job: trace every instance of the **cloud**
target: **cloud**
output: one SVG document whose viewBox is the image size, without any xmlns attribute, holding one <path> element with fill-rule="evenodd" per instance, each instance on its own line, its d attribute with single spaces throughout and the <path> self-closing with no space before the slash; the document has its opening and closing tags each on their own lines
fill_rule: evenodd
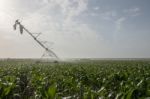
<svg viewBox="0 0 150 99">
<path fill-rule="evenodd" d="M 116 44 L 120 43 L 118 42 L 120 34 L 121 34 L 124 29 L 124 24 L 126 20 L 127 22 L 127 18 L 122 16 L 123 17 L 120 17 L 115 20 L 113 20 L 114 29 L 110 32 L 112 32 L 112 39 L 111 43 Z"/>
<path fill-rule="evenodd" d="M 63 31 L 74 30 L 75 27 L 79 27 L 80 24 L 83 24 L 79 21 L 81 20 L 74 20 L 77 18 L 83 13 L 87 10 L 87 4 L 88 4 L 87 0 L 71 0 L 73 1 L 67 0 L 49 0 L 49 3 L 42 7 L 38 10 L 36 11 L 32 14 L 24 18 L 24 23 L 28 25 L 30 25 L 32 22 L 32 28 L 34 27 L 38 27 L 39 24 L 41 28 L 46 31 L 50 30 L 59 30 Z M 55 13 L 50 14 L 52 13 L 54 9 Z M 57 10 L 55 9 L 57 6 Z M 44 0 L 43 2 L 45 2 Z"/>
<path fill-rule="evenodd" d="M 99 10 L 100 8 L 101 7 L 97 6 L 92 9 L 96 10 Z"/>
<path fill-rule="evenodd" d="M 125 21 L 126 21 L 131 17 L 135 17 L 139 15 L 140 13 L 140 8 L 137 7 L 133 8 L 132 8 L 121 11 L 125 14 L 123 15 L 119 15 L 121 16 L 114 21 L 115 22 L 116 30 L 117 33 L 116 34 L 120 32 L 123 28 L 123 25 Z"/>
<path fill-rule="evenodd" d="M 100 16 L 98 17 L 106 21 L 112 21 L 116 18 L 118 17 L 118 12 L 115 10 L 105 10 L 107 11 L 98 9 L 96 9 L 100 11 L 98 12 L 94 12 L 94 11 L 89 13 L 91 14 L 89 15 L 94 16 Z"/>
<path fill-rule="evenodd" d="M 53 50 L 55 50 L 58 55 L 64 57 L 89 57 L 93 54 L 97 55 L 98 52 L 99 54 L 99 49 L 102 49 L 103 44 L 103 40 L 97 32 L 90 27 L 90 25 L 85 22 L 80 20 L 80 16 L 88 10 L 88 0 L 37 0 L 33 0 L 32 3 L 27 1 L 23 1 L 23 3 L 19 2 L 15 9 L 15 13 L 17 13 L 8 21 L 15 21 L 15 19 L 19 17 L 23 17 L 21 21 L 24 26 L 32 32 L 36 33 L 37 32 L 41 32 L 44 34 L 38 38 L 41 40 L 45 40 L 54 42 Z M 20 54 L 21 52 L 22 51 L 26 53 L 33 53 L 28 56 L 30 57 L 37 57 L 37 55 L 39 55 L 38 51 L 41 51 L 40 47 L 36 45 L 32 39 L 25 33 L 22 35 L 19 34 L 19 31 L 16 31 L 14 36 L 13 37 L 5 35 L 4 37 L 5 41 L 9 39 L 9 41 L 14 40 L 14 38 L 16 38 L 14 44 L 11 45 L 17 45 L 21 47 L 13 47 L 12 50 L 14 50 L 13 55 L 18 56 L 16 57 L 21 57 L 20 55 L 22 55 L 22 57 L 27 57 L 28 55 L 26 54 Z M 9 27 L 9 28 L 6 32 L 10 33 L 9 29 L 13 27 Z M 12 26 L 12 22 L 7 26 Z M 22 47 L 22 43 L 27 46 Z M 9 45 L 5 48 L 9 49 Z M 101 47 L 97 46 L 101 44 Z M 22 6 L 20 9 L 19 5 L 19 3 L 21 7 Z M 28 7 L 27 9 L 27 5 L 29 5 Z M 17 41 L 18 43 L 15 42 Z"/>
<path fill-rule="evenodd" d="M 123 29 L 123 23 L 129 19 L 129 18 L 138 16 L 139 14 L 140 16 L 140 8 L 137 7 L 128 9 L 121 11 L 125 14 L 124 15 L 120 15 L 120 17 L 116 19 L 115 23 L 116 25 L 116 31 L 118 32 Z"/>
<path fill-rule="evenodd" d="M 122 18 L 118 18 L 115 23 L 116 25 L 116 31 L 119 32 L 122 28 L 123 23 L 127 20 L 126 19 L 125 17 L 120 17 Z"/>
<path fill-rule="evenodd" d="M 135 17 L 140 15 L 142 13 L 140 11 L 142 10 L 138 7 L 133 7 L 135 8 L 126 9 L 123 11 L 124 13 L 130 16 L 131 16 Z"/>
</svg>

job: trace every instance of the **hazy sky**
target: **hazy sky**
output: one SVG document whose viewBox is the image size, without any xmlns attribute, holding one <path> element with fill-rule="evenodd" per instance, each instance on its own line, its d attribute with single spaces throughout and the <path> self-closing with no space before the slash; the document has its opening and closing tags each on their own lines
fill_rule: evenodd
<svg viewBox="0 0 150 99">
<path fill-rule="evenodd" d="M 39 39 L 48 41 L 52 42 L 51 47 L 54 52 L 61 58 L 72 58 L 77 57 L 82 58 L 86 57 L 91 58 L 141 58 L 145 57 L 146 58 L 150 57 L 150 0 L 0 0 L 0 58 L 22 58 L 29 57 L 31 58 L 40 57 L 44 51 L 27 33 L 20 35 L 19 31 L 14 31 L 12 27 L 16 19 L 20 19 L 21 23 L 32 32 L 36 33 L 41 31 L 43 34 Z"/>
</svg>

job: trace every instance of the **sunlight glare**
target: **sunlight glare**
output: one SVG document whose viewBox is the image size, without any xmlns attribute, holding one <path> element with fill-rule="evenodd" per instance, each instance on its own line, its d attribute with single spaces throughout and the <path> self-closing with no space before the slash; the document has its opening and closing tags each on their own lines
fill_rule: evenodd
<svg viewBox="0 0 150 99">
<path fill-rule="evenodd" d="M 11 14 L 12 16 L 11 2 L 12 1 L 4 0 L 0 0 L 0 22 L 1 28 L 7 27 L 7 26 L 9 22 L 8 21 L 12 18 Z"/>
</svg>

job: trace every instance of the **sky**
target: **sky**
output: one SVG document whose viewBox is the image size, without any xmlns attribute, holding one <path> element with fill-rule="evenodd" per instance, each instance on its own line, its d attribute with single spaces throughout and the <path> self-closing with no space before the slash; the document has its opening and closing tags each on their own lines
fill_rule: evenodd
<svg viewBox="0 0 150 99">
<path fill-rule="evenodd" d="M 0 0 L 0 58 L 40 58 L 44 51 L 25 31 L 21 36 L 18 29 L 17 31 L 12 30 L 16 19 L 19 19 L 24 26 L 33 33 L 41 33 L 43 34 L 37 38 L 41 41 L 48 41 L 51 43 L 47 44 L 60 58 L 150 58 L 150 10 L 150 0 Z"/>
</svg>

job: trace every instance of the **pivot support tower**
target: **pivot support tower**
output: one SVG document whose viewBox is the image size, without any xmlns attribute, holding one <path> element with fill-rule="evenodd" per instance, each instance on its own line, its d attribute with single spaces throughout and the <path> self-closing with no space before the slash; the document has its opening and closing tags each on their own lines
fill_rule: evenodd
<svg viewBox="0 0 150 99">
<path fill-rule="evenodd" d="M 37 38 L 42 34 L 40 33 L 36 33 L 36 36 L 35 33 L 32 33 L 21 24 L 22 23 L 18 21 L 20 20 L 16 20 L 14 25 L 13 26 L 14 30 L 16 30 L 17 26 L 19 26 L 20 32 L 22 35 L 25 30 L 38 44 L 45 50 L 45 51 L 42 56 L 43 57 L 49 57 L 57 59 L 59 59 L 57 55 L 44 43 L 47 43 L 47 41 L 41 41 Z"/>
</svg>

